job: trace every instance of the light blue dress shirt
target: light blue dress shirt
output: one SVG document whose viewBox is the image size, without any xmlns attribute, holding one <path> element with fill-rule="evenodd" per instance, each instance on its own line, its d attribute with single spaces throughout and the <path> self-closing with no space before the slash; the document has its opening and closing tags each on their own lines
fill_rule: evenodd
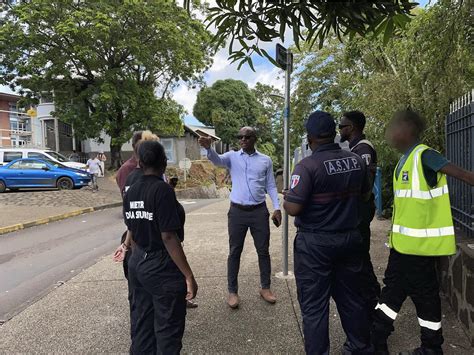
<svg viewBox="0 0 474 355">
<path fill-rule="evenodd" d="M 270 157 L 256 151 L 252 154 L 245 153 L 242 149 L 236 152 L 232 151 L 219 155 L 214 149 L 207 149 L 207 158 L 215 165 L 225 167 L 230 171 L 232 183 L 232 190 L 230 196 L 232 202 L 243 205 L 256 205 L 264 202 L 266 198 L 266 193 L 268 193 L 272 201 L 273 206 L 276 211 L 280 208 L 277 189 L 273 172 L 273 166 Z"/>
</svg>

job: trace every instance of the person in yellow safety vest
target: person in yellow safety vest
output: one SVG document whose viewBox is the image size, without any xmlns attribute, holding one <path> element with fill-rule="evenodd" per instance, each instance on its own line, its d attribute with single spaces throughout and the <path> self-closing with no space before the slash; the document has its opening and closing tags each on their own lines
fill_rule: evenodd
<svg viewBox="0 0 474 355">
<path fill-rule="evenodd" d="M 389 144 L 403 154 L 395 170 L 393 179 L 394 197 L 393 223 L 390 235 L 390 254 L 384 280 L 384 287 L 377 305 L 371 335 L 377 355 L 388 354 L 387 339 L 394 329 L 393 324 L 404 301 L 409 296 L 415 305 L 421 332 L 421 346 L 413 350 L 399 353 L 403 354 L 442 354 L 443 338 L 441 324 L 441 309 L 438 280 L 435 266 L 439 256 L 454 254 L 456 249 L 446 175 L 462 180 L 474 186 L 474 174 L 450 163 L 439 153 L 420 142 L 420 138 L 425 128 L 425 123 L 418 113 L 408 110 L 396 112 L 387 128 L 386 137 Z"/>
</svg>

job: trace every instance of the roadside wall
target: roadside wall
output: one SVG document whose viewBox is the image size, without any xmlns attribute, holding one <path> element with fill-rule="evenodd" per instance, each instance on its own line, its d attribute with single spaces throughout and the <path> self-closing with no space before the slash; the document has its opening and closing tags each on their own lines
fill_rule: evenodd
<svg viewBox="0 0 474 355">
<path fill-rule="evenodd" d="M 449 301 L 454 311 L 461 322 L 464 330 L 469 338 L 472 346 L 474 346 L 474 240 L 461 237 L 458 243 L 458 248 L 455 255 L 441 258 L 440 265 L 441 290 Z"/>
</svg>

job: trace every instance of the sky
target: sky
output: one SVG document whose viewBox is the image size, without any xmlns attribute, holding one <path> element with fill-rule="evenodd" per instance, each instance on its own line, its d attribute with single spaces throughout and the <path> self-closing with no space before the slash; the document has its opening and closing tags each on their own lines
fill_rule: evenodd
<svg viewBox="0 0 474 355">
<path fill-rule="evenodd" d="M 223 48 L 215 55 L 213 64 L 209 70 L 203 75 L 207 86 L 211 86 L 215 81 L 228 78 L 242 80 L 251 88 L 255 86 L 257 82 L 272 85 L 283 90 L 284 82 L 284 76 L 282 71 L 274 66 L 268 59 L 255 55 L 252 57 L 255 69 L 254 73 L 247 64 L 243 65 L 240 70 L 237 70 L 238 63 L 231 64 L 228 60 L 228 48 Z M 192 114 L 193 106 L 196 100 L 197 94 L 200 89 L 199 87 L 192 89 L 184 85 L 181 85 L 173 91 L 173 98 L 184 107 L 187 113 L 184 118 L 185 123 L 191 125 L 202 125 Z M 278 41 L 270 43 L 262 43 L 261 47 L 265 49 L 270 55 L 274 56 L 275 51 L 275 47 Z M 437 0 L 418 0 L 420 6 L 424 7 L 435 2 Z M 8 87 L 0 86 L 0 92 L 12 93 Z M 282 44 L 286 46 L 291 44 L 289 38 Z"/>
</svg>

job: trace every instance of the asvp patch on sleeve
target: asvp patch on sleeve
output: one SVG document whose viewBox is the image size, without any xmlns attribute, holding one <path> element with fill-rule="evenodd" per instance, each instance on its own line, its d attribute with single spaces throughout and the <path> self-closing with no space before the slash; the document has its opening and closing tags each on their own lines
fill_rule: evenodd
<svg viewBox="0 0 474 355">
<path fill-rule="evenodd" d="M 290 188 L 292 189 L 296 187 L 300 181 L 300 175 L 292 175 L 291 178 L 291 183 Z"/>
<path fill-rule="evenodd" d="M 369 154 L 364 154 L 362 155 L 361 156 L 361 157 L 365 162 L 367 166 L 370 165 L 371 161 L 371 155 Z"/>
</svg>

